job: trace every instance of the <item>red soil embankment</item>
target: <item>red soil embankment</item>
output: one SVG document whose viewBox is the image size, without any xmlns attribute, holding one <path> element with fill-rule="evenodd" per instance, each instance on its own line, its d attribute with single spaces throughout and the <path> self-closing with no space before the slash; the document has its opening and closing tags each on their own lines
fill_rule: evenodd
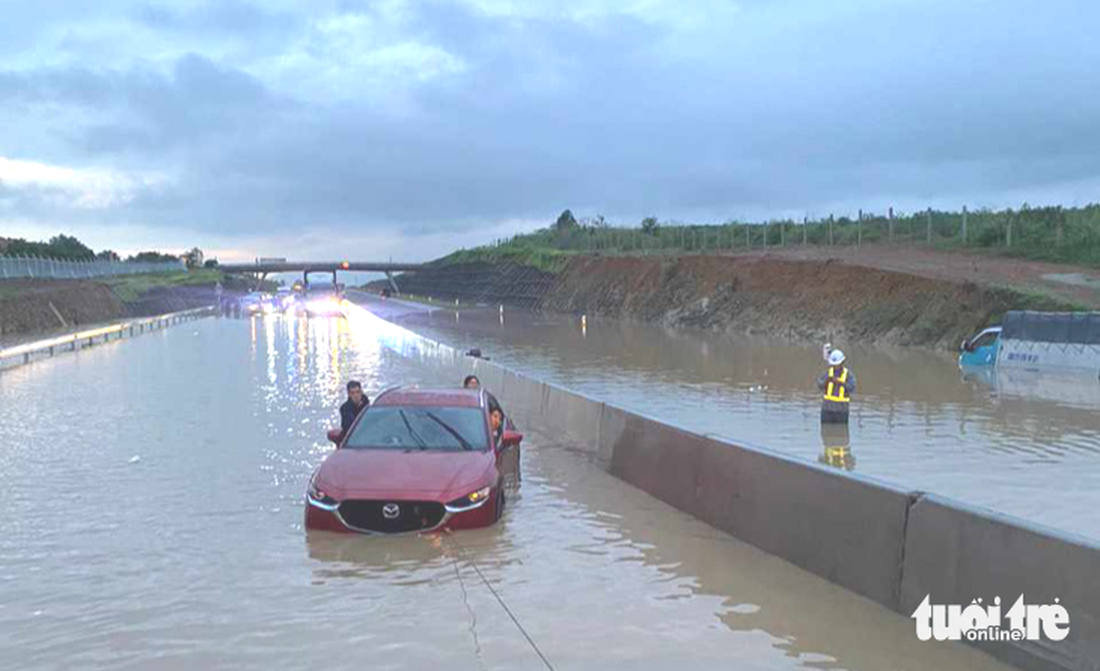
<svg viewBox="0 0 1100 671">
<path fill-rule="evenodd" d="M 997 319 L 1008 309 L 1057 309 L 1066 307 L 1053 299 L 965 282 L 960 283 L 846 264 L 833 260 L 792 260 L 774 256 L 687 256 L 668 259 L 629 257 L 580 258 L 570 262 L 542 303 L 542 308 L 562 312 L 583 312 L 678 326 L 694 326 L 735 332 L 790 338 L 956 348 L 963 338 Z"/>
<path fill-rule="evenodd" d="M 6 280 L 0 286 L 0 339 L 15 335 L 54 330 L 85 324 L 105 322 L 126 316 L 125 306 L 115 295 L 110 287 L 95 282 L 75 280 Z"/>
<path fill-rule="evenodd" d="M 150 316 L 216 304 L 213 285 L 201 285 L 156 287 L 128 300 L 122 300 L 113 288 L 105 283 L 81 280 L 37 280 L 21 279 L 0 281 L 0 344 L 27 338 L 35 335 L 63 331 L 84 325 L 103 323 L 130 317 Z"/>
</svg>

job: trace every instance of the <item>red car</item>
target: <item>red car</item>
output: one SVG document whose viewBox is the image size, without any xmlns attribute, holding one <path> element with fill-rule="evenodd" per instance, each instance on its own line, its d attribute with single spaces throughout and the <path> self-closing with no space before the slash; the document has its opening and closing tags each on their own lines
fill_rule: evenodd
<svg viewBox="0 0 1100 671">
<path fill-rule="evenodd" d="M 309 529 L 376 534 L 414 533 L 488 526 L 501 518 L 505 504 L 505 484 L 517 481 L 522 434 L 507 429 L 497 443 L 492 437 L 489 411 L 494 399 L 483 390 L 451 389 L 398 389 L 383 391 L 342 437 L 339 429 L 329 430 L 329 437 L 339 448 L 324 459 L 310 479 L 304 523 Z"/>
</svg>

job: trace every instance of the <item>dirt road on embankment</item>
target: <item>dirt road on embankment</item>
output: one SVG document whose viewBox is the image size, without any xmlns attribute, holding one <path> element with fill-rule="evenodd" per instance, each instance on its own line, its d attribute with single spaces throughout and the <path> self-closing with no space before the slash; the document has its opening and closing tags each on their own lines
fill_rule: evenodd
<svg viewBox="0 0 1100 671">
<path fill-rule="evenodd" d="M 819 261 L 831 259 L 854 265 L 958 283 L 972 283 L 984 286 L 1013 289 L 1020 292 L 1046 296 L 1055 300 L 1071 303 L 1087 309 L 1100 310 L 1100 271 L 1094 268 L 1080 267 L 963 252 L 947 252 L 904 246 L 872 245 L 859 248 L 798 247 L 768 252 L 769 256 L 785 259 Z"/>
</svg>

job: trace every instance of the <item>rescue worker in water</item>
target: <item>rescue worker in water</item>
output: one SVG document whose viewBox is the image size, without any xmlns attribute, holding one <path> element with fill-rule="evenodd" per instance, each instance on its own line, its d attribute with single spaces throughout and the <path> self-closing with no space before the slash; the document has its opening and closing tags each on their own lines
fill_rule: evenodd
<svg viewBox="0 0 1100 671">
<path fill-rule="evenodd" d="M 824 355 L 829 367 L 824 375 L 818 378 L 818 389 L 824 392 L 821 413 L 821 422 L 825 424 L 847 423 L 849 418 L 849 410 L 851 395 L 855 392 L 856 384 L 855 376 L 845 365 L 845 355 L 840 349 L 831 349 L 831 344 L 825 344 Z"/>
</svg>

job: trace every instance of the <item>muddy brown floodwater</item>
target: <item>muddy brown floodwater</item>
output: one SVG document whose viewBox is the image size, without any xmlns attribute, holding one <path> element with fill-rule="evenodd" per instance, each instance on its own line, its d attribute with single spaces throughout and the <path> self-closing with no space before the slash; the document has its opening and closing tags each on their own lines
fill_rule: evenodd
<svg viewBox="0 0 1100 671">
<path fill-rule="evenodd" d="M 820 345 L 810 346 L 588 317 L 583 328 L 579 317 L 542 315 L 506 310 L 503 321 L 496 309 L 409 311 L 400 321 L 407 328 L 464 350 L 476 347 L 494 361 L 594 398 L 698 432 L 762 446 L 916 490 L 933 492 L 1092 539 L 1100 538 L 1100 446 L 1100 382 L 1094 377 L 1067 377 L 1024 372 L 961 371 L 952 355 L 924 349 L 867 348 L 855 343 L 833 343 L 845 350 L 858 383 L 848 430 L 823 430 L 819 421 L 820 397 L 814 379 L 824 372 Z"/>
<path fill-rule="evenodd" d="M 0 668 L 249 669 L 667 669 L 674 664 L 693 668 L 1000 669 L 989 657 L 961 645 L 918 643 L 912 622 L 702 524 L 615 479 L 539 427 L 525 427 L 524 480 L 501 523 L 489 529 L 441 536 L 382 538 L 304 532 L 302 499 L 309 473 L 331 448 L 324 440 L 350 376 L 360 379 L 371 393 L 391 384 L 457 384 L 403 361 L 339 319 L 304 321 L 271 318 L 250 320 L 209 319 L 0 373 L 0 642 Z"/>
</svg>

